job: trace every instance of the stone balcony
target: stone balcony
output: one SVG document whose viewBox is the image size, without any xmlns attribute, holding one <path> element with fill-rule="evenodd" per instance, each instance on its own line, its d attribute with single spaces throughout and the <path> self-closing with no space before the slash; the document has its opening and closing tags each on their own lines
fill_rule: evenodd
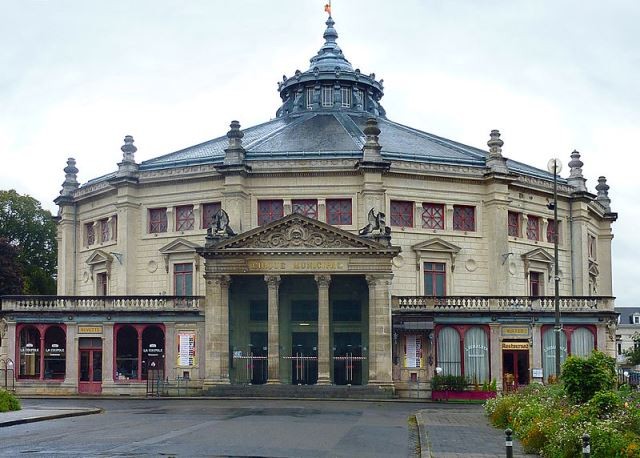
<svg viewBox="0 0 640 458">
<path fill-rule="evenodd" d="M 176 296 L 156 295 L 154 296 L 0 296 L 0 311 L 5 312 L 131 312 L 149 311 L 168 312 L 200 312 L 204 310 L 204 296 Z"/>
<path fill-rule="evenodd" d="M 475 312 L 555 312 L 554 296 L 531 297 L 527 296 L 450 296 L 442 297 L 420 296 L 392 296 L 392 307 L 394 311 L 418 311 Z M 560 311 L 564 313 L 569 312 L 614 312 L 614 297 L 607 297 L 595 296 L 581 297 L 575 296 L 565 297 L 560 296 L 559 301 Z"/>
</svg>

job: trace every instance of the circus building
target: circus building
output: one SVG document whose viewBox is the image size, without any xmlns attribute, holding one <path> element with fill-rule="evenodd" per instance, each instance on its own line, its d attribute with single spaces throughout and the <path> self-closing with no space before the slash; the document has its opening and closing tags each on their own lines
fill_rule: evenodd
<svg viewBox="0 0 640 458">
<path fill-rule="evenodd" d="M 612 212 L 605 178 L 600 176 L 594 194 L 587 189 L 579 152 L 568 153 L 567 176 L 557 178 L 557 213 L 554 217 L 554 173 L 505 158 L 499 131 L 488 132 L 487 150 L 472 147 L 391 121 L 382 105 L 384 82 L 350 64 L 338 44 L 333 18 L 327 18 L 322 45 L 307 69 L 282 78 L 278 85 L 281 102 L 274 119 L 246 129 L 234 120 L 225 136 L 142 162 L 136 162 L 134 138 L 126 135 L 116 170 L 80 185 L 76 160 L 68 159 L 58 204 L 58 295 L 53 297 L 2 296 L 3 336 L 0 357 L 13 361 L 10 379 L 19 393 L 100 393 L 112 395 L 179 392 L 221 394 L 226 392 L 315 393 L 345 390 L 383 396 L 429 396 L 429 382 L 435 373 L 462 375 L 476 385 L 496 380 L 498 389 L 546 381 L 555 374 L 554 313 L 557 284 L 561 317 L 561 357 L 589 354 L 594 348 L 615 355 L 615 317 L 611 270 Z"/>
</svg>

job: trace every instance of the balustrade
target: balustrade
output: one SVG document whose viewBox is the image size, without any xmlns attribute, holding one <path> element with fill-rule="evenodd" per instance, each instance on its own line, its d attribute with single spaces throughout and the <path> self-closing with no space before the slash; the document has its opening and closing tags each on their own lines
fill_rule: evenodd
<svg viewBox="0 0 640 458">
<path fill-rule="evenodd" d="M 145 310 L 166 311 L 180 310 L 187 311 L 201 311 L 204 303 L 204 296 L 1 296 L 0 301 L 0 310 L 5 311 L 11 311 L 15 312 L 26 311 L 135 311 Z"/>
<path fill-rule="evenodd" d="M 395 310 L 405 310 L 409 309 L 435 311 L 555 311 L 554 296 L 533 297 L 529 296 L 447 296 L 443 297 L 421 296 L 393 296 L 392 305 Z M 614 298 L 610 297 L 594 296 L 583 297 L 573 296 L 559 298 L 560 311 L 566 312 L 614 311 Z"/>
</svg>

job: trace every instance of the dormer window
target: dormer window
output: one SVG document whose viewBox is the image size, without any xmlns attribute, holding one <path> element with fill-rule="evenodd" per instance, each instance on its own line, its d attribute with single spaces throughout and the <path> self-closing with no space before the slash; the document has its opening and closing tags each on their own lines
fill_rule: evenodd
<svg viewBox="0 0 640 458">
<path fill-rule="evenodd" d="M 343 88 L 345 87 L 341 88 L 341 106 L 344 108 L 350 108 L 352 104 L 352 96 L 351 89 L 349 88 Z"/>
<path fill-rule="evenodd" d="M 634 314 L 632 318 L 633 318 L 633 324 L 640 324 L 640 314 Z"/>
<path fill-rule="evenodd" d="M 332 107 L 333 105 L 333 87 L 329 86 L 323 86 L 322 89 L 322 106 L 325 107 Z"/>
<path fill-rule="evenodd" d="M 307 109 L 311 109 L 313 106 L 313 102 L 314 88 L 307 88 L 306 91 L 306 105 Z"/>
</svg>

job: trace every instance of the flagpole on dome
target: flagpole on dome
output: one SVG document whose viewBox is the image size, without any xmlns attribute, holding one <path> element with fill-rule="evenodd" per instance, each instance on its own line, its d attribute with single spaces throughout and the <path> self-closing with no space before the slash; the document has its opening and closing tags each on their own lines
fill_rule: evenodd
<svg viewBox="0 0 640 458">
<path fill-rule="evenodd" d="M 328 0 L 328 4 L 327 2 L 324 7 L 324 11 L 329 15 L 329 18 L 331 18 L 331 0 Z"/>
</svg>

